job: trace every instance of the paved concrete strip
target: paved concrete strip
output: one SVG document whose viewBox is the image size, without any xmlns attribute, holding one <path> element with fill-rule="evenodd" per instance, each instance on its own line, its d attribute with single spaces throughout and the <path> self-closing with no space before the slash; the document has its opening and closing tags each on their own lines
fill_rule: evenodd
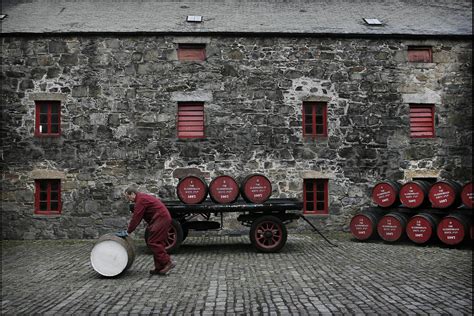
<svg viewBox="0 0 474 316">
<path fill-rule="evenodd" d="M 167 276 L 149 276 L 148 272 L 152 264 L 152 257 L 142 241 L 137 241 L 137 257 L 132 267 L 120 277 L 106 278 L 99 276 L 90 266 L 89 257 L 94 241 L 2 241 L 2 315 L 30 314 L 34 313 L 47 315 L 80 314 L 94 315 L 105 314 L 175 314 L 218 315 L 261 314 L 288 315 L 393 313 L 400 314 L 472 314 L 472 248 L 451 249 L 438 245 L 420 247 L 409 243 L 387 244 L 380 242 L 365 243 L 352 241 L 349 237 L 339 237 L 337 248 L 330 247 L 316 235 L 290 235 L 282 252 L 274 254 L 257 253 L 253 250 L 247 237 L 212 236 L 188 237 L 177 255 L 173 256 L 179 265 Z"/>
</svg>

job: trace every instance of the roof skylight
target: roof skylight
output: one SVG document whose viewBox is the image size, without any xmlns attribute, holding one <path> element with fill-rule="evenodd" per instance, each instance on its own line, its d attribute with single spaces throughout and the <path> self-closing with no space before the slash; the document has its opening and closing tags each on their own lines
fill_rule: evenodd
<svg viewBox="0 0 474 316">
<path fill-rule="evenodd" d="M 373 26 L 380 26 L 384 24 L 379 20 L 375 18 L 365 18 L 362 20 L 364 20 L 366 24 Z"/>
<path fill-rule="evenodd" d="M 187 16 L 187 17 L 186 21 L 189 22 L 193 22 L 198 23 L 202 22 L 202 16 Z"/>
</svg>

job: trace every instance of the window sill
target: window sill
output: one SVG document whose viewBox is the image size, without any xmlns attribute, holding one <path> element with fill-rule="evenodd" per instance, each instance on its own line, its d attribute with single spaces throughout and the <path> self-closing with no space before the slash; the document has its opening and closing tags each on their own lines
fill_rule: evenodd
<svg viewBox="0 0 474 316">
<path fill-rule="evenodd" d="M 61 137 L 63 135 L 59 134 L 35 134 L 34 137 L 38 139 L 56 139 Z"/>
<path fill-rule="evenodd" d="M 316 137 L 312 136 L 303 136 L 303 142 L 308 143 L 324 143 L 329 141 L 329 137 L 327 136 L 320 136 Z"/>
<path fill-rule="evenodd" d="M 316 136 L 310 135 L 303 135 L 303 138 L 308 139 L 328 139 L 328 135 L 320 135 Z"/>
<path fill-rule="evenodd" d="M 205 137 L 201 138 L 177 138 L 177 142 L 197 142 L 208 141 L 209 139 Z"/>
<path fill-rule="evenodd" d="M 61 214 L 53 214 L 49 215 L 45 214 L 33 214 L 33 218 L 42 219 L 56 219 L 61 217 Z"/>
<path fill-rule="evenodd" d="M 409 137 L 410 141 L 427 141 L 432 140 L 434 141 L 438 139 L 436 136 L 432 137 L 413 137 L 411 136 Z"/>
<path fill-rule="evenodd" d="M 329 214 L 316 214 L 306 213 L 301 214 L 306 217 L 329 217 Z"/>
</svg>

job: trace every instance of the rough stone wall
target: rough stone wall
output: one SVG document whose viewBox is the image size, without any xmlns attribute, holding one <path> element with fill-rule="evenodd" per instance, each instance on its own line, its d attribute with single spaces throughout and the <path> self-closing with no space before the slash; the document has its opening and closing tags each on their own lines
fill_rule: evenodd
<svg viewBox="0 0 474 316">
<path fill-rule="evenodd" d="M 176 176 L 194 170 L 210 179 L 223 173 L 239 177 L 256 172 L 264 173 L 274 184 L 273 197 L 302 197 L 303 177 L 329 177 L 329 216 L 312 217 L 317 224 L 328 229 L 346 229 L 351 216 L 362 207 L 370 205 L 369 191 L 376 182 L 385 179 L 405 179 L 415 174 L 467 181 L 472 173 L 472 45 L 470 41 L 440 40 L 261 37 L 210 37 L 130 36 L 106 36 L 2 37 L 2 238 L 91 238 L 125 227 L 129 214 L 126 203 L 121 197 L 124 188 L 132 183 L 165 199 L 175 199 Z M 34 180 L 39 174 L 62 179 L 62 214 L 58 216 L 34 216 Z M 177 139 L 176 124 L 177 101 L 205 101 L 205 139 L 193 140 Z M 62 100 L 62 136 L 58 138 L 34 138 L 34 100 Z M 328 137 L 324 139 L 302 138 L 302 104 L 303 100 L 322 100 L 328 103 Z M 411 102 L 435 104 L 436 139 L 414 139 L 409 136 L 409 106 Z M 176 46 L 183 42 L 206 43 L 207 60 L 203 62 L 177 62 Z M 433 63 L 407 63 L 407 45 L 433 46 Z M 226 227 L 240 230 L 240 224 L 229 217 Z M 291 229 L 307 229 L 306 223 L 292 224 Z"/>
</svg>

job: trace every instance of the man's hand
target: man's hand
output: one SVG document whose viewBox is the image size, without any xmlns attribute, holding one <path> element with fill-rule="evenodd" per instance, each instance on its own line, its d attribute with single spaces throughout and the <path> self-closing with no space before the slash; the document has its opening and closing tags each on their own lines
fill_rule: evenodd
<svg viewBox="0 0 474 316">
<path fill-rule="evenodd" d="M 123 230 L 121 231 L 118 232 L 114 234 L 119 237 L 124 238 L 128 236 L 128 234 L 126 230 Z"/>
</svg>

